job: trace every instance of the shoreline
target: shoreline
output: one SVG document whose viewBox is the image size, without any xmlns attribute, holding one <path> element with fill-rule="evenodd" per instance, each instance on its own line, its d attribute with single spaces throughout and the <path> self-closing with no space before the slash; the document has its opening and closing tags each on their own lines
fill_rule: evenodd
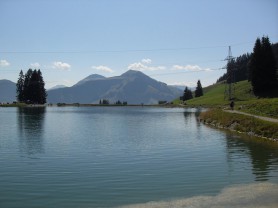
<svg viewBox="0 0 278 208">
<path fill-rule="evenodd" d="M 254 137 L 265 140 L 273 142 L 277 142 L 278 144 L 278 138 L 274 138 L 266 137 L 253 133 L 255 132 L 249 131 L 251 132 L 246 132 L 238 131 L 232 128 L 226 127 L 219 125 L 215 125 L 211 123 L 205 122 L 204 122 L 200 120 L 200 122 L 204 123 L 204 124 L 212 127 L 218 129 L 226 130 L 234 133 L 242 134 L 246 136 Z"/>
<path fill-rule="evenodd" d="M 228 130 L 235 133 L 244 134 L 248 136 L 254 136 L 269 141 L 278 142 L 278 124 L 274 122 L 261 120 L 258 118 L 240 114 L 226 112 L 218 109 L 211 109 L 201 113 L 199 117 L 199 121 L 205 124 L 219 129 L 223 129 Z"/>
</svg>

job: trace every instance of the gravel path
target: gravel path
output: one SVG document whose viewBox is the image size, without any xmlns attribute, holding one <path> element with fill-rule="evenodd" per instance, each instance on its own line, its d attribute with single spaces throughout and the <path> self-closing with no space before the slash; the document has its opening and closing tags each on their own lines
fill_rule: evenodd
<svg viewBox="0 0 278 208">
<path fill-rule="evenodd" d="M 225 112 L 234 113 L 241 114 L 257 118 L 263 120 L 273 122 L 278 123 L 278 119 L 272 118 L 261 116 L 259 116 L 243 112 L 235 110 L 224 110 Z"/>
</svg>

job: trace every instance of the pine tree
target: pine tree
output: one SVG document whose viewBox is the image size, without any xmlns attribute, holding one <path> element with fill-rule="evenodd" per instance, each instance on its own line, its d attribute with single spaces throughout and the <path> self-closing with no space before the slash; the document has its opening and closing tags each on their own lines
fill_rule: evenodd
<svg viewBox="0 0 278 208">
<path fill-rule="evenodd" d="M 263 84 L 268 84 L 268 88 L 267 86 L 265 89 L 269 88 L 270 89 L 276 86 L 278 80 L 276 66 L 276 61 L 272 48 L 271 44 L 268 37 L 263 37 L 262 40 L 262 45 L 264 61 L 264 70 L 265 78 L 268 80 Z"/>
<path fill-rule="evenodd" d="M 38 72 L 38 76 L 39 88 L 40 95 L 39 96 L 39 104 L 44 104 L 46 103 L 47 95 L 45 87 L 45 83 L 43 79 L 42 73 L 41 72 L 39 68 Z"/>
<path fill-rule="evenodd" d="M 33 71 L 32 69 L 29 69 L 26 73 L 24 77 L 24 92 L 23 90 L 24 98 L 24 102 L 28 103 L 29 102 L 30 102 L 31 91 L 29 87 L 30 83 L 30 81 Z"/>
<path fill-rule="evenodd" d="M 247 53 L 240 56 L 235 59 L 232 59 L 228 64 L 228 70 L 233 69 L 234 78 L 233 76 L 233 78 L 234 82 L 238 82 L 240 81 L 247 80 L 248 78 L 248 63 L 249 63 L 251 58 L 251 54 Z M 217 81 L 218 82 L 227 81 L 229 84 L 230 80 L 228 80 L 228 73 L 224 73 L 224 75 L 220 77 Z"/>
<path fill-rule="evenodd" d="M 195 97 L 198 97 L 203 96 L 203 91 L 202 86 L 200 80 L 198 80 L 197 85 L 195 92 Z"/>
<path fill-rule="evenodd" d="M 38 104 L 45 104 L 46 102 L 47 94 L 45 89 L 45 85 L 42 74 L 40 70 L 35 70 L 29 69 L 25 75 L 24 76 L 22 70 L 20 71 L 19 78 L 17 84 L 17 98 L 19 102 L 33 103 Z"/>
<path fill-rule="evenodd" d="M 247 80 L 248 78 L 248 64 L 251 58 L 251 54 L 247 53 L 245 54 L 244 54 L 236 58 L 236 64 L 235 62 L 236 66 L 235 75 L 234 79 L 235 77 L 235 82 L 241 81 L 243 80 Z"/>
<path fill-rule="evenodd" d="M 39 84 L 39 78 L 37 70 L 34 70 L 30 79 L 29 85 L 28 87 L 30 91 L 30 102 L 35 104 L 39 104 L 40 93 Z"/>
<path fill-rule="evenodd" d="M 253 89 L 255 88 L 254 86 L 257 86 L 259 81 L 257 80 L 258 78 L 258 72 L 261 71 L 262 71 L 261 65 L 260 61 L 261 62 L 260 58 L 261 56 L 261 42 L 259 38 L 257 38 L 253 49 L 253 54 L 251 55 L 251 59 L 248 66 L 249 76 L 248 78 L 251 82 L 253 86 Z"/>
<path fill-rule="evenodd" d="M 19 74 L 19 76 L 16 86 L 17 98 L 18 102 L 24 102 L 24 75 L 22 69 Z"/>
<path fill-rule="evenodd" d="M 276 62 L 270 42 L 268 37 L 263 37 L 261 41 L 258 37 L 255 43 L 255 45 L 253 49 L 253 53 L 249 64 L 249 80 L 250 80 L 253 87 L 254 94 L 258 94 L 268 92 L 269 90 L 273 90 L 278 87 L 277 86 L 277 79 Z"/>
<path fill-rule="evenodd" d="M 185 87 L 184 93 L 183 96 L 183 101 L 185 101 L 193 98 L 192 92 L 189 88 L 188 90 L 188 87 Z"/>
</svg>

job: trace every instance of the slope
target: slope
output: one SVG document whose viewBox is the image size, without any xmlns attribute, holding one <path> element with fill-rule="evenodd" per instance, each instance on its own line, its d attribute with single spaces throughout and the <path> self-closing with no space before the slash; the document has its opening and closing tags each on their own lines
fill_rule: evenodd
<svg viewBox="0 0 278 208">
<path fill-rule="evenodd" d="M 252 88 L 250 83 L 247 80 L 236 83 L 235 88 L 235 109 L 238 110 L 260 116 L 272 117 L 273 118 L 278 118 L 278 98 L 259 98 L 255 96 L 252 92 Z M 225 84 L 221 83 L 218 83 L 205 88 L 204 89 L 204 96 L 192 99 L 187 101 L 186 104 L 189 106 L 196 106 L 215 107 L 219 106 L 220 107 L 228 108 L 230 103 L 228 100 L 224 100 Z M 175 102 L 177 103 L 177 99 Z"/>
<path fill-rule="evenodd" d="M 204 91 L 204 96 L 203 96 L 196 98 L 187 101 L 187 104 L 196 105 L 224 105 L 230 102 L 226 100 L 224 100 L 224 95 L 226 84 L 222 83 L 218 83 L 207 87 L 203 89 Z M 235 84 L 235 101 L 247 101 L 252 99 L 256 99 L 252 92 L 252 88 L 249 82 L 247 81 L 240 81 Z"/>
</svg>

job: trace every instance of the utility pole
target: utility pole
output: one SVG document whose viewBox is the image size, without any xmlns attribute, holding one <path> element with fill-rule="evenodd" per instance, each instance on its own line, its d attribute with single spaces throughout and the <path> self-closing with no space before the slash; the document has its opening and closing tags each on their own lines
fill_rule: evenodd
<svg viewBox="0 0 278 208">
<path fill-rule="evenodd" d="M 232 67 L 235 67 L 231 64 L 233 61 L 234 57 L 232 56 L 231 47 L 230 45 L 227 58 L 224 60 L 227 60 L 227 66 L 226 64 L 227 74 L 227 78 L 226 82 L 225 89 L 224 99 L 227 100 L 234 100 L 235 96 L 235 81 L 234 70 L 236 70 Z"/>
</svg>

